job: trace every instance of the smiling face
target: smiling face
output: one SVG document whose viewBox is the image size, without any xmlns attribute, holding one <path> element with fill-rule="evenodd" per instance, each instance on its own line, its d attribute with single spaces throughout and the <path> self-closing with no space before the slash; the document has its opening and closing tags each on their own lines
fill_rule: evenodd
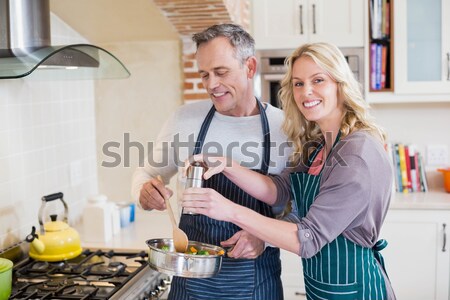
<svg viewBox="0 0 450 300">
<path fill-rule="evenodd" d="M 292 81 L 293 95 L 298 108 L 302 114 L 308 121 L 312 121 L 317 123 L 323 132 L 337 129 L 340 125 L 343 112 L 343 102 L 338 99 L 338 84 L 333 78 L 329 76 L 327 72 L 314 62 L 314 60 L 308 56 L 302 56 L 294 62 L 292 69 Z"/>
<path fill-rule="evenodd" d="M 252 81 L 256 68 L 256 59 L 253 57 L 248 58 L 242 66 L 241 61 L 237 59 L 234 49 L 228 40 L 223 37 L 219 37 L 199 46 L 196 55 L 199 72 L 204 87 L 207 91 L 217 111 L 225 115 L 238 116 L 243 116 L 251 114 L 254 110 L 256 103 L 254 99 Z"/>
</svg>

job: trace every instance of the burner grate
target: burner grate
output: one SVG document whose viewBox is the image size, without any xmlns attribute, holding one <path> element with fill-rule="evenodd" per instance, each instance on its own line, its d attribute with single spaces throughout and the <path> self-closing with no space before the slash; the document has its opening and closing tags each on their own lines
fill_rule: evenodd
<svg viewBox="0 0 450 300">
<path fill-rule="evenodd" d="M 129 282 L 140 272 L 148 268 L 146 259 L 148 254 L 144 251 L 138 252 L 120 252 L 112 250 L 90 250 L 88 249 L 83 251 L 81 255 L 75 258 L 69 260 L 57 262 L 44 262 L 38 261 L 28 258 L 14 266 L 13 289 L 10 300 L 27 299 L 83 299 L 100 300 L 109 299 Z"/>
</svg>

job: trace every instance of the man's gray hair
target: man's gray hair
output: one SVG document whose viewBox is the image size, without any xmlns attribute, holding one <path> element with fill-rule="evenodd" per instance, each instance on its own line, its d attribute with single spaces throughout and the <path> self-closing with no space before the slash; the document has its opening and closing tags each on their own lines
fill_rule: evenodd
<svg viewBox="0 0 450 300">
<path fill-rule="evenodd" d="M 193 35 L 192 40 L 196 43 L 197 49 L 201 44 L 206 43 L 218 37 L 224 37 L 228 39 L 231 45 L 235 48 L 236 52 L 236 58 L 243 63 L 251 56 L 255 56 L 255 42 L 252 36 L 247 32 L 240 26 L 235 24 L 218 24 L 210 27 L 201 32 L 197 33 Z"/>
</svg>

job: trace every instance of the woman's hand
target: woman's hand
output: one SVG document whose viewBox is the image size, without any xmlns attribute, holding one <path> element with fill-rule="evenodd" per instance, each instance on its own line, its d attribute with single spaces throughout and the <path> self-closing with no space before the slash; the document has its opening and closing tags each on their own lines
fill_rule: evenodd
<svg viewBox="0 0 450 300">
<path fill-rule="evenodd" d="M 207 170 L 202 177 L 206 180 L 210 178 L 214 175 L 222 172 L 226 173 L 226 169 L 231 167 L 236 164 L 232 159 L 225 157 L 216 156 L 212 156 L 204 154 L 196 154 L 190 158 L 185 161 L 185 166 L 184 170 L 186 171 L 190 164 L 194 162 L 203 162 L 207 166 Z"/>
<path fill-rule="evenodd" d="M 211 218 L 223 221 L 231 221 L 234 211 L 236 204 L 223 196 L 213 189 L 207 188 L 189 188 L 184 190 L 183 194 L 181 198 L 181 204 L 185 212 L 189 212 L 201 214 L 205 215 Z"/>
</svg>

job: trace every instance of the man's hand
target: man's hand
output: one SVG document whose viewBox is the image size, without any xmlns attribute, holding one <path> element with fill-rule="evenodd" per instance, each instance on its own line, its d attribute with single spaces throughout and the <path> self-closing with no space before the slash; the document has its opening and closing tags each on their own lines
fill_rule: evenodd
<svg viewBox="0 0 450 300">
<path fill-rule="evenodd" d="M 230 239 L 221 242 L 221 246 L 226 247 L 232 247 L 232 250 L 226 253 L 228 256 L 234 258 L 241 258 L 252 259 L 256 258 L 264 252 L 265 248 L 265 243 L 261 240 L 243 230 L 242 230 L 234 234 Z"/>
<path fill-rule="evenodd" d="M 139 201 L 142 208 L 146 210 L 154 209 L 159 210 L 165 210 L 166 208 L 164 197 L 169 198 L 173 195 L 173 191 L 168 188 L 166 188 L 163 182 L 155 178 L 153 178 L 147 182 L 143 185 L 140 193 Z"/>
</svg>

